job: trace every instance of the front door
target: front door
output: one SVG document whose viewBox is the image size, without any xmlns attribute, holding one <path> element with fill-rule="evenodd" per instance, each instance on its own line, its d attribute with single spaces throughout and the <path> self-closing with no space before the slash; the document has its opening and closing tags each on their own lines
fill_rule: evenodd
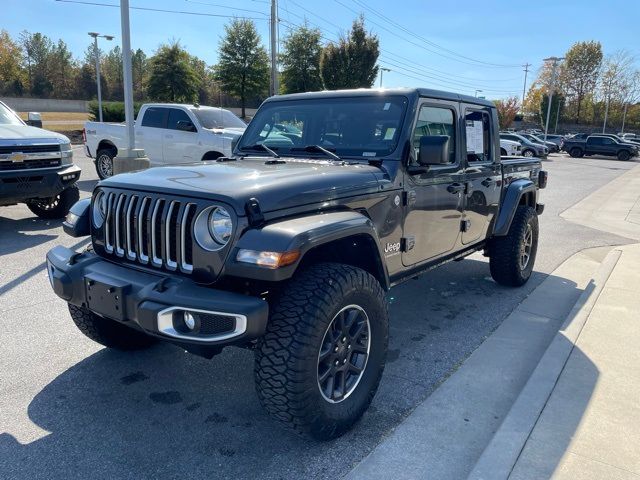
<svg viewBox="0 0 640 480">
<path fill-rule="evenodd" d="M 200 161 L 202 157 L 196 158 L 199 152 L 198 147 L 198 135 L 197 131 L 186 131 L 178 129 L 178 122 L 194 122 L 184 110 L 176 108 L 170 108 L 168 116 L 167 129 L 164 133 L 163 144 L 163 155 L 165 164 L 169 165 L 185 163 L 191 163 L 195 161 Z"/>
<path fill-rule="evenodd" d="M 444 135 L 449 136 L 449 164 L 431 166 L 426 173 L 412 175 L 407 173 L 405 185 L 405 216 L 403 232 L 406 244 L 402 256 L 404 266 L 415 265 L 447 254 L 455 249 L 458 244 L 462 217 L 464 186 L 464 167 L 459 154 L 459 119 L 457 102 L 430 100 L 420 105 L 412 138 L 413 146 L 409 163 L 416 165 L 421 136 Z"/>
<path fill-rule="evenodd" d="M 493 131 L 492 113 L 490 109 L 476 106 L 468 106 L 465 110 L 465 131 L 464 136 L 467 166 L 465 170 L 465 182 L 466 188 L 465 195 L 464 214 L 462 226 L 462 243 L 466 245 L 483 239 L 492 220 L 498 209 L 501 192 L 501 167 L 494 139 L 497 132 Z"/>
</svg>

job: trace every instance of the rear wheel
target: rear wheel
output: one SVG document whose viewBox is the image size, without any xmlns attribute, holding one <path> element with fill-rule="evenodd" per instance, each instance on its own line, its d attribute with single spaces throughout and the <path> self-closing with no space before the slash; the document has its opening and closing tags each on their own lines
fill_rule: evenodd
<svg viewBox="0 0 640 480">
<path fill-rule="evenodd" d="M 629 152 L 625 150 L 621 150 L 617 155 L 618 160 L 625 161 L 629 160 L 630 158 L 630 154 Z"/>
<path fill-rule="evenodd" d="M 112 149 L 101 149 L 97 151 L 95 164 L 97 173 L 100 179 L 105 179 L 113 176 L 113 160 L 116 156 L 117 152 Z"/>
<path fill-rule="evenodd" d="M 50 198 L 34 199 L 27 201 L 27 206 L 34 214 L 43 219 L 60 219 L 65 218 L 69 210 L 79 199 L 79 191 L 77 185 L 72 185 L 55 196 Z"/>
<path fill-rule="evenodd" d="M 507 156 L 507 152 L 504 148 L 500 148 L 500 155 L 503 156 Z"/>
<path fill-rule="evenodd" d="M 534 266 L 538 242 L 538 218 L 534 208 L 527 206 L 519 206 L 515 214 L 507 236 L 495 237 L 490 242 L 490 269 L 492 277 L 498 284 L 509 286 L 520 286 L 526 283 L 530 277 Z"/>
<path fill-rule="evenodd" d="M 346 265 L 325 263 L 312 266 L 293 279 L 274 302 L 266 334 L 259 342 L 255 363 L 255 377 L 258 396 L 262 405 L 272 416 L 299 432 L 321 440 L 335 438 L 346 432 L 365 412 L 376 392 L 385 365 L 388 337 L 388 316 L 384 292 L 377 280 L 364 270 Z"/>
<path fill-rule="evenodd" d="M 100 316 L 85 308 L 69 304 L 68 306 L 72 319 L 80 331 L 86 336 L 92 340 L 106 347 L 118 350 L 137 350 L 147 348 L 158 341 L 152 337 L 118 322 Z"/>
</svg>

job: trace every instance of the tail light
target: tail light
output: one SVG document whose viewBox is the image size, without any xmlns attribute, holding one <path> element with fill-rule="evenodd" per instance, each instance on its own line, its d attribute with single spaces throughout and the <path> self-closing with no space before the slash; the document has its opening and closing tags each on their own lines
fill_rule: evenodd
<svg viewBox="0 0 640 480">
<path fill-rule="evenodd" d="M 538 186 L 540 189 L 544 189 L 547 185 L 547 179 L 548 175 L 546 171 L 541 170 L 538 175 Z"/>
</svg>

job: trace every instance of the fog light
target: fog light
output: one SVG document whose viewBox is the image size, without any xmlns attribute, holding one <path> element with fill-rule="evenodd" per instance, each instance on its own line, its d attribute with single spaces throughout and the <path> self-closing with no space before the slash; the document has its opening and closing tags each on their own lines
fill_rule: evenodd
<svg viewBox="0 0 640 480">
<path fill-rule="evenodd" d="M 191 313 L 185 311 L 183 314 L 183 320 L 184 324 L 189 330 L 193 330 L 195 327 L 196 321 L 194 317 Z"/>
</svg>

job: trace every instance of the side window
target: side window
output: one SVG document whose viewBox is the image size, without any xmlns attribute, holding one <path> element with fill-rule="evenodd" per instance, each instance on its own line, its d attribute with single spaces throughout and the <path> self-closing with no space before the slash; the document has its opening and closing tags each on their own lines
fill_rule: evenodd
<svg viewBox="0 0 640 480">
<path fill-rule="evenodd" d="M 188 122 L 192 123 L 192 121 L 186 112 L 180 109 L 172 108 L 169 111 L 167 126 L 167 129 L 178 130 L 177 124 L 180 120 L 180 122 Z"/>
<path fill-rule="evenodd" d="M 603 145 L 613 145 L 614 143 L 613 139 L 609 138 L 604 138 L 602 139 Z"/>
<path fill-rule="evenodd" d="M 414 149 L 414 158 L 418 157 L 421 136 L 429 136 L 444 135 L 449 136 L 449 162 L 454 164 L 456 160 L 455 143 L 456 141 L 455 134 L 454 111 L 448 108 L 438 107 L 423 105 L 420 110 L 414 132 L 412 141 Z"/>
<path fill-rule="evenodd" d="M 602 145 L 602 138 L 600 137 L 592 137 L 588 139 L 588 143 L 592 145 Z"/>
<path fill-rule="evenodd" d="M 492 148 L 491 125 L 490 118 L 487 112 L 479 111 L 467 110 L 465 117 L 465 131 L 467 158 L 468 162 L 482 162 L 493 161 Z"/>
<path fill-rule="evenodd" d="M 154 107 L 149 107 L 145 112 L 141 125 L 147 127 L 160 128 L 164 128 L 164 118 L 166 109 Z"/>
</svg>

